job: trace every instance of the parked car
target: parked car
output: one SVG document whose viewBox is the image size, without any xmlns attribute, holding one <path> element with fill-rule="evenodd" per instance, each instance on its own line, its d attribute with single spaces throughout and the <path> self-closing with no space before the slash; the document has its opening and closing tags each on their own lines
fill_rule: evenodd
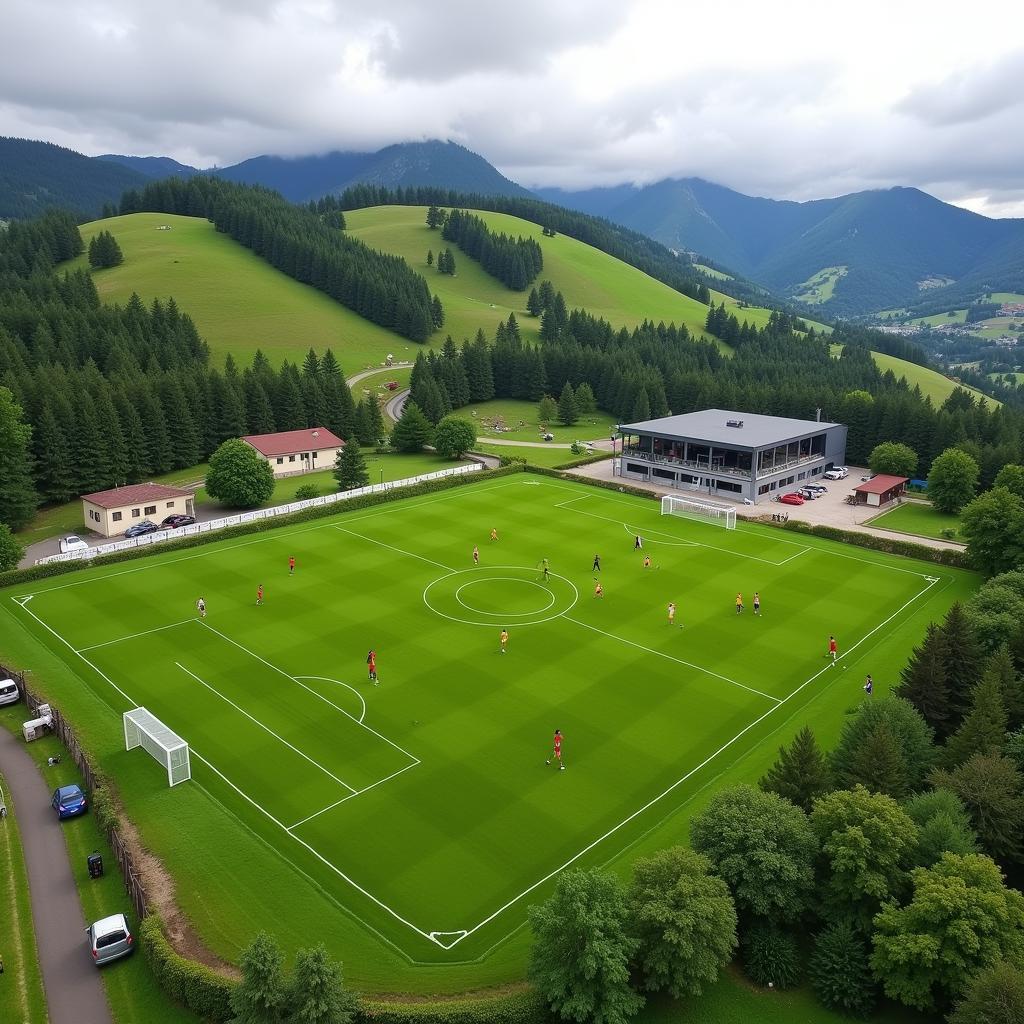
<svg viewBox="0 0 1024 1024">
<path fill-rule="evenodd" d="M 132 953 L 134 948 L 133 939 L 125 915 L 119 913 L 94 922 L 86 928 L 89 938 L 91 955 L 95 964 L 99 966 Z"/>
<path fill-rule="evenodd" d="M 807 483 L 803 489 L 813 491 L 820 495 L 828 492 L 828 487 L 820 483 Z"/>
<path fill-rule="evenodd" d="M 832 467 L 823 474 L 825 479 L 834 480 L 840 480 L 848 478 L 848 471 L 846 467 Z"/>
<path fill-rule="evenodd" d="M 157 531 L 161 528 L 150 520 L 144 520 L 125 530 L 124 537 L 131 538 Z"/>
<path fill-rule="evenodd" d="M 195 517 L 184 514 L 174 514 L 165 518 L 161 524 L 161 528 L 169 528 L 174 529 L 196 523 Z"/>
<path fill-rule="evenodd" d="M 76 535 L 69 535 L 60 539 L 59 544 L 59 549 L 60 553 L 64 553 L 88 549 L 88 544 Z"/>
<path fill-rule="evenodd" d="M 20 698 L 20 692 L 17 685 L 12 678 L 0 680 L 0 706 L 16 703 Z"/>
<path fill-rule="evenodd" d="M 791 505 L 801 505 L 805 503 L 805 499 L 800 494 L 795 492 L 791 492 L 783 495 L 779 499 L 780 503 Z"/>
<path fill-rule="evenodd" d="M 87 799 L 83 791 L 78 785 L 73 784 L 55 789 L 51 802 L 51 805 L 56 812 L 59 820 L 60 820 L 86 813 L 88 806 Z"/>
<path fill-rule="evenodd" d="M 398 381 L 393 380 L 385 382 L 384 387 L 389 391 L 397 391 L 400 386 Z"/>
<path fill-rule="evenodd" d="M 802 487 L 797 493 L 807 501 L 814 500 L 820 496 L 817 491 L 809 487 Z"/>
</svg>

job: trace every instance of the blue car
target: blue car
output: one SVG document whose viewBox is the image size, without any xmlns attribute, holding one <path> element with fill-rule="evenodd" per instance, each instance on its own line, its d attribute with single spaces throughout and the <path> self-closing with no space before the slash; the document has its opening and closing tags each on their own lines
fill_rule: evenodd
<svg viewBox="0 0 1024 1024">
<path fill-rule="evenodd" d="M 58 815 L 58 819 L 62 820 L 85 813 L 88 807 L 86 795 L 78 785 L 68 785 L 55 790 L 52 798 L 51 805 Z"/>
</svg>

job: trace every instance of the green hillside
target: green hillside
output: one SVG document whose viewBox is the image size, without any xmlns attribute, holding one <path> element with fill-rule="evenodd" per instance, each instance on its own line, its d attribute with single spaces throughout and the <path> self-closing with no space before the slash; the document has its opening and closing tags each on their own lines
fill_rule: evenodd
<svg viewBox="0 0 1024 1024">
<path fill-rule="evenodd" d="M 524 309 L 528 292 L 513 292 L 484 272 L 477 263 L 441 238 L 440 232 L 425 226 L 426 207 L 388 207 L 367 208 L 345 213 L 349 232 L 374 248 L 403 256 L 413 268 L 423 274 L 444 305 L 446 321 L 440 336 L 450 333 L 456 340 L 473 335 L 480 326 L 490 336 L 499 323 L 514 312 L 526 337 L 536 339 L 540 321 L 530 318 Z M 632 327 L 645 319 L 685 324 L 694 334 L 702 334 L 708 307 L 657 281 L 629 265 L 566 235 L 544 238 L 540 226 L 506 214 L 475 211 L 494 231 L 536 239 L 543 249 L 544 267 L 540 279 L 548 279 L 563 293 L 569 309 L 580 307 L 619 326 Z M 456 257 L 456 276 L 441 275 L 426 263 L 428 249 L 436 252 L 449 246 Z"/>
<path fill-rule="evenodd" d="M 348 373 L 381 362 L 389 351 L 401 358 L 414 358 L 419 347 L 367 321 L 321 293 L 278 272 L 202 219 L 146 212 L 81 225 L 86 244 L 99 230 L 111 230 L 125 254 L 122 266 L 93 273 L 101 297 L 108 302 L 126 302 L 134 290 L 145 301 L 173 296 L 180 308 L 188 312 L 217 357 L 230 352 L 245 362 L 260 348 L 274 363 L 303 356 L 311 346 L 318 350 L 332 347 Z M 684 324 L 695 334 L 702 334 L 707 307 L 594 248 L 569 237 L 542 238 L 540 227 L 505 214 L 481 213 L 490 226 L 503 232 L 534 237 L 541 241 L 546 265 L 542 275 L 563 292 L 569 308 L 581 307 L 619 326 L 632 327 L 646 319 Z M 347 213 L 350 232 L 375 248 L 404 256 L 441 298 L 446 312 L 446 326 L 431 339 L 437 344 L 449 333 L 459 341 L 482 328 L 490 338 L 498 325 L 514 312 L 527 339 L 538 340 L 539 321 L 525 312 L 526 294 L 509 290 L 456 250 L 457 276 L 440 275 L 425 263 L 428 248 L 436 252 L 447 243 L 425 226 L 425 207 L 380 207 Z M 767 320 L 768 311 L 745 311 L 758 325 Z M 84 256 L 66 266 L 87 266 Z"/>
<path fill-rule="evenodd" d="M 1003 403 L 967 385 L 959 385 L 935 370 L 883 353 L 873 351 L 872 355 L 876 364 L 882 372 L 891 370 L 897 378 L 905 377 L 911 387 L 919 385 L 923 395 L 930 397 L 934 405 L 939 406 L 947 399 L 958 386 L 969 392 L 976 399 L 982 399 L 992 406 L 998 407 Z M 830 349 L 836 358 L 842 350 L 843 345 L 833 344 Z"/>
</svg>

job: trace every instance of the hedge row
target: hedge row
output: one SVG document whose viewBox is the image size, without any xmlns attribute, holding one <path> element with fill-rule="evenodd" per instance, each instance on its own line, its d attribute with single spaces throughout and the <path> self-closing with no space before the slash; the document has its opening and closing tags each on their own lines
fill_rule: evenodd
<svg viewBox="0 0 1024 1024">
<path fill-rule="evenodd" d="M 49 563 L 0 573 L 0 589 L 66 574 L 85 567 L 110 565 L 165 552 L 174 552 L 331 516 L 348 511 L 371 507 L 395 501 L 439 492 L 524 470 L 522 463 L 507 467 L 443 478 L 356 497 L 340 503 L 312 507 L 285 515 L 261 519 L 220 530 L 197 534 L 153 545 L 146 545 L 85 560 Z"/>
<path fill-rule="evenodd" d="M 220 1023 L 231 1020 L 230 995 L 236 984 L 233 980 L 218 974 L 207 966 L 182 957 L 172 948 L 165 935 L 159 914 L 150 913 L 140 925 L 140 935 L 143 952 L 159 984 L 175 1000 L 202 1018 Z"/>
<path fill-rule="evenodd" d="M 553 467 L 557 470 L 570 470 L 574 468 L 612 459 L 613 457 L 610 452 L 600 452 L 584 457 L 576 457 L 572 461 Z"/>
<path fill-rule="evenodd" d="M 791 519 L 783 524 L 769 523 L 765 525 L 778 526 L 787 530 L 854 545 L 878 551 L 957 568 L 968 569 L 972 568 L 967 552 L 960 549 L 939 549 L 908 541 L 845 530 L 840 528 L 824 525 L 809 524 L 802 521 Z"/>
<path fill-rule="evenodd" d="M 368 1000 L 362 1001 L 362 1019 L 373 1024 L 543 1024 L 551 1019 L 546 1004 L 535 991 L 529 990 L 513 994 L 489 998 L 485 997 L 464 1000 L 458 999 L 435 1002 L 414 1002 L 396 1003 Z"/>
</svg>

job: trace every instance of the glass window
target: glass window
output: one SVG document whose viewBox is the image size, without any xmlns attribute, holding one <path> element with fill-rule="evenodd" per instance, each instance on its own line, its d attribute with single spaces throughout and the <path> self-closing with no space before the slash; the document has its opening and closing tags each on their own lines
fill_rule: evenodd
<svg viewBox="0 0 1024 1024">
<path fill-rule="evenodd" d="M 290 463 L 294 463 L 296 461 L 296 457 L 293 453 L 292 455 L 289 455 L 289 461 Z"/>
<path fill-rule="evenodd" d="M 176 502 L 172 501 L 168 501 L 165 506 L 168 509 L 173 509 Z"/>
<path fill-rule="evenodd" d="M 120 511 L 112 512 L 112 521 L 117 522 L 121 521 L 122 517 L 122 513 Z"/>
<path fill-rule="evenodd" d="M 156 513 L 156 505 L 153 505 L 145 507 L 144 511 L 146 515 L 151 515 Z"/>
<path fill-rule="evenodd" d="M 131 516 L 134 518 L 139 518 L 140 514 L 140 508 L 135 508 L 131 510 Z"/>
<path fill-rule="evenodd" d="M 277 457 L 276 461 L 278 465 L 283 464 L 285 458 L 281 457 Z"/>
</svg>

